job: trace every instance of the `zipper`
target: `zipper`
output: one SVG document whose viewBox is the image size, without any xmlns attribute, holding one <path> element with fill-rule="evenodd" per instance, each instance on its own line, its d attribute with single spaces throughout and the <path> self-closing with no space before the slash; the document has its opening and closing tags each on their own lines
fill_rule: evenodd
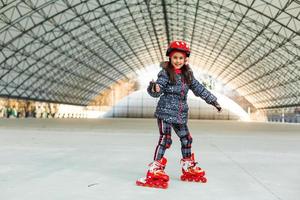
<svg viewBox="0 0 300 200">
<path fill-rule="evenodd" d="M 181 115 L 182 109 L 182 101 L 184 94 L 184 80 L 182 76 L 181 78 L 181 97 L 179 103 L 179 109 L 178 116 L 180 124 L 182 123 L 182 119 Z"/>
</svg>

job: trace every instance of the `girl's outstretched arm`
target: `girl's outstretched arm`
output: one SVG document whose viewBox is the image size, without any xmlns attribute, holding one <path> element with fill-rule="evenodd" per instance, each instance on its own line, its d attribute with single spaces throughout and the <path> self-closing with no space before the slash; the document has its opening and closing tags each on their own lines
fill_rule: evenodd
<svg viewBox="0 0 300 200">
<path fill-rule="evenodd" d="M 200 97 L 201 98 L 206 101 L 206 103 L 210 104 L 214 106 L 219 110 L 217 111 L 221 111 L 222 109 L 218 102 L 217 103 L 217 98 L 208 90 L 194 77 L 193 73 L 192 72 L 192 78 L 190 88 L 196 96 Z"/>
<path fill-rule="evenodd" d="M 219 112 L 223 111 L 222 110 L 222 108 L 218 102 L 217 103 L 217 98 L 209 91 L 200 83 L 199 82 L 199 81 L 195 79 L 193 73 L 192 75 L 192 79 L 191 83 L 190 88 L 193 92 L 196 95 L 194 96 L 199 96 L 201 98 L 206 101 L 206 103 L 213 105 L 218 111 Z"/>
</svg>

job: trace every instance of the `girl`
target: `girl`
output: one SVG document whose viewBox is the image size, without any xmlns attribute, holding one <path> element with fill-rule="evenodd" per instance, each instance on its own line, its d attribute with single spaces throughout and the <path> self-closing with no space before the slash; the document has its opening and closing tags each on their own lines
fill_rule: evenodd
<svg viewBox="0 0 300 200">
<path fill-rule="evenodd" d="M 147 89 L 148 93 L 153 97 L 160 98 L 157 105 L 155 113 L 157 120 L 160 136 L 154 155 L 154 160 L 150 165 L 146 177 L 136 181 L 137 185 L 144 186 L 167 188 L 169 177 L 164 171 L 167 161 L 167 160 L 164 156 L 165 150 L 170 147 L 172 143 L 171 134 L 171 128 L 173 128 L 175 132 L 180 139 L 182 156 L 181 162 L 182 168 L 182 173 L 181 180 L 198 181 L 206 182 L 205 173 L 197 164 L 194 159 L 194 155 L 191 150 L 192 138 L 187 125 L 188 110 L 187 99 L 188 90 L 191 89 L 195 95 L 200 97 L 208 103 L 216 107 L 219 113 L 222 109 L 217 101 L 217 98 L 195 79 L 192 72 L 187 63 L 187 60 L 190 55 L 190 48 L 184 41 L 172 41 L 167 50 L 166 54 L 169 58 L 169 62 L 162 62 L 162 69 L 159 73 L 156 82 L 152 81 Z"/>
</svg>

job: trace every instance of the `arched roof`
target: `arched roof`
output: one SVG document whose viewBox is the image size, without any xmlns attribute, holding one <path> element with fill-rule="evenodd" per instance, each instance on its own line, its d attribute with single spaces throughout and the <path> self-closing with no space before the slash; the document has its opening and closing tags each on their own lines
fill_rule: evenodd
<svg viewBox="0 0 300 200">
<path fill-rule="evenodd" d="M 103 90 L 110 87 L 112 83 L 120 79 L 129 78 L 130 74 L 136 74 L 136 70 L 141 69 L 150 64 L 157 63 L 165 59 L 165 51 L 169 42 L 177 39 L 184 40 L 190 43 L 192 52 L 190 63 L 235 89 L 257 108 L 277 108 L 295 106 L 300 106 L 300 0 L 287 0 L 283 1 L 271 0 L 162 0 L 134 0 L 130 1 L 120 0 L 111 1 L 105 0 L 41 0 L 37 1 L 31 0 L 18 1 L 6 0 L 0 0 L 0 45 L 1 49 L 0 58 L 0 96 L 49 101 L 85 105 Z"/>
</svg>

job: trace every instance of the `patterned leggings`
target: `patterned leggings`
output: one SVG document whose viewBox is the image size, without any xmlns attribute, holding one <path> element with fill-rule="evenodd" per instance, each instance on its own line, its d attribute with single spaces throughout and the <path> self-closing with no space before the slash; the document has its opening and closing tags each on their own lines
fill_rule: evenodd
<svg viewBox="0 0 300 200">
<path fill-rule="evenodd" d="M 155 150 L 154 159 L 155 160 L 159 160 L 163 157 L 165 152 L 168 147 L 169 149 L 172 143 L 171 134 L 171 128 L 173 128 L 177 135 L 180 139 L 181 143 L 181 148 L 182 156 L 183 158 L 187 158 L 191 156 L 191 145 L 193 140 L 189 131 L 188 128 L 187 124 L 171 124 L 164 121 L 160 119 L 157 119 L 160 135 L 158 144 Z"/>
</svg>

